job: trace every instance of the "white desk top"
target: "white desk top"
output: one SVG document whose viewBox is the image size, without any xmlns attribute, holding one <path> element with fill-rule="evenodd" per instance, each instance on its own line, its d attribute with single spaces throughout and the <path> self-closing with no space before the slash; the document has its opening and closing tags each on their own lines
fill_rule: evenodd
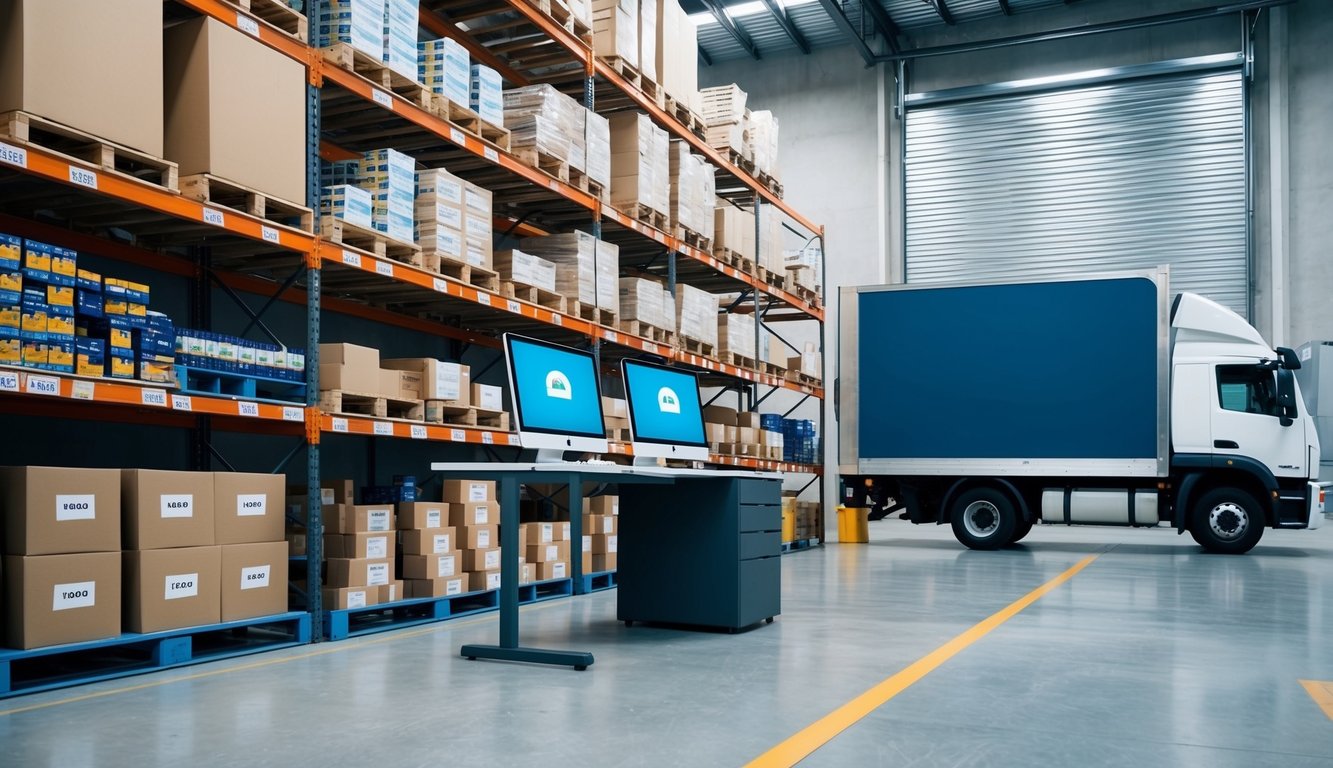
<svg viewBox="0 0 1333 768">
<path fill-rule="evenodd" d="M 517 472 L 547 472 L 555 474 L 577 473 L 582 475 L 612 478 L 617 476 L 671 479 L 678 478 L 698 479 L 721 478 L 743 478 L 767 480 L 782 480 L 782 473 L 726 469 L 717 470 L 611 464 L 594 464 L 574 462 L 548 463 L 522 462 L 433 462 L 430 469 L 453 474 L 471 474 Z"/>
</svg>

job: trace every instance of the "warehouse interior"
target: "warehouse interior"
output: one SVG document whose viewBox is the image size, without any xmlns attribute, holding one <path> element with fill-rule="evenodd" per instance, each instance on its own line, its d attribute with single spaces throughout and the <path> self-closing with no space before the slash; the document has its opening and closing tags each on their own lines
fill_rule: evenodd
<svg viewBox="0 0 1333 768">
<path fill-rule="evenodd" d="M 1322 495 L 1333 478 L 1333 431 L 1329 292 L 1333 4 L 1312 0 L 239 0 L 0 0 L 0 743 L 20 766 L 433 764 L 554 759 L 594 765 L 1333 766 L 1333 533 Z M 1151 284 L 1142 318 L 1129 298 L 1106 313 L 1076 298 L 1043 316 L 1021 290 Z M 1005 464 L 1002 428 L 1035 413 L 1018 442 L 1055 434 L 1072 444 Z M 1082 368 L 1091 390 L 1023 404 L 1018 380 L 1058 388 L 1067 368 Z M 906 304 L 883 321 L 870 308 L 990 288 L 1021 293 L 948 305 Z M 653 437 L 649 407 L 680 415 L 669 386 L 684 389 L 686 431 Z M 1226 366 L 1255 361 L 1262 381 L 1239 406 Z M 1141 423 L 1146 454 L 1094 452 Z M 1228 410 L 1268 421 L 1230 444 Z M 1196 392 L 1181 365 L 1204 360 L 1219 372 Z M 1052 349 L 1085 322 L 1089 349 Z"/>
</svg>

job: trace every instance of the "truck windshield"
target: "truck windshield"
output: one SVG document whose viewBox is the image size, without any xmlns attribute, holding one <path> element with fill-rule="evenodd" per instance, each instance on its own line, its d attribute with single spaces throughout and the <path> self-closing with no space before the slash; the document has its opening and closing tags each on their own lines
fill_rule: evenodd
<svg viewBox="0 0 1333 768">
<path fill-rule="evenodd" d="M 1218 366 L 1217 371 L 1219 398 L 1223 410 L 1265 415 L 1276 417 L 1282 415 L 1276 392 L 1276 383 L 1272 372 L 1251 366 L 1237 366 Z"/>
</svg>

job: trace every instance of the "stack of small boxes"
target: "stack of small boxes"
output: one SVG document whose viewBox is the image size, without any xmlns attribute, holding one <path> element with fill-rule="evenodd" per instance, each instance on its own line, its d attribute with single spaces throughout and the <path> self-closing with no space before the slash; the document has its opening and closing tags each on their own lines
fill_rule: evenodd
<svg viewBox="0 0 1333 768">
<path fill-rule="evenodd" d="M 594 306 L 619 314 L 619 248 L 615 244 L 600 240 L 585 232 L 577 232 L 524 239 L 520 244 L 523 251 L 556 263 L 556 290 L 567 297 L 577 300 L 586 306 Z"/>
<path fill-rule="evenodd" d="M 396 599 L 403 589 L 394 579 L 394 560 L 396 548 L 395 511 L 393 503 L 354 505 L 354 489 L 350 480 L 335 484 L 334 497 L 345 501 L 323 506 L 325 571 L 326 575 L 323 596 L 326 606 L 330 608 L 352 608 L 378 604 L 384 587 Z"/>
<path fill-rule="evenodd" d="M 428 270 L 439 273 L 441 262 L 465 263 L 464 229 L 466 221 L 463 212 L 465 205 L 464 188 L 468 183 L 443 169 L 421 169 L 416 175 L 415 220 L 417 240 L 423 249 L 424 267 Z"/>
<path fill-rule="evenodd" d="M 229 373 L 295 382 L 305 381 L 305 356 L 303 348 L 288 348 L 265 342 L 258 342 L 224 334 L 185 328 L 176 328 L 176 360 L 178 364 L 201 370 Z"/>
<path fill-rule="evenodd" d="M 700 156 L 692 154 L 690 145 L 682 140 L 672 140 L 669 153 L 670 199 L 669 211 L 672 228 L 682 228 L 711 241 L 714 235 L 714 211 L 716 203 L 715 192 L 716 187 L 715 168 Z"/>
<path fill-rule="evenodd" d="M 617 570 L 619 496 L 604 495 L 584 498 L 583 535 L 584 539 L 583 558 L 583 573 L 598 573 Z"/>
<path fill-rule="evenodd" d="M 386 9 L 386 0 L 328 0 L 321 7 L 318 23 L 318 46 L 328 47 L 336 43 L 346 43 L 377 60 L 385 60 L 384 33 Z"/>
<path fill-rule="evenodd" d="M 505 126 L 511 130 L 511 149 L 532 149 L 543 155 L 561 162 L 573 163 L 573 145 L 576 128 L 586 128 L 586 121 L 580 118 L 581 105 L 549 84 L 541 84 L 508 89 L 503 93 Z M 582 143 L 584 137 L 580 135 L 576 138 Z"/>
<path fill-rule="evenodd" d="M 414 158 L 392 149 L 381 149 L 364 152 L 360 165 L 359 173 L 361 186 L 372 194 L 372 221 L 374 229 L 385 234 L 391 239 L 404 243 L 414 243 L 414 212 L 416 184 L 416 170 Z"/>
<path fill-rule="evenodd" d="M 321 215 L 328 215 L 365 229 L 373 229 L 373 199 L 370 192 L 357 186 L 352 182 L 325 186 L 321 200 Z M 349 164 L 338 164 L 342 170 Z"/>
<path fill-rule="evenodd" d="M 570 526 L 569 521 L 542 521 L 522 523 L 520 527 L 520 544 L 522 551 L 520 574 L 520 584 L 569 578 L 571 574 L 569 563 L 571 555 Z"/>
<path fill-rule="evenodd" d="M 619 282 L 620 286 L 620 316 L 622 321 L 636 321 L 658 329 L 674 332 L 676 328 L 674 299 L 662 284 L 654 280 L 632 277 L 622 277 Z"/>
<path fill-rule="evenodd" d="M 383 39 L 383 52 L 382 59 L 390 69 L 412 80 L 416 80 L 418 76 L 417 47 L 417 34 L 419 22 L 419 9 L 418 0 L 387 0 L 382 21 Z"/>
<path fill-rule="evenodd" d="M 492 215 L 493 205 L 493 197 L 490 191 L 469 183 L 464 184 L 464 225 L 465 259 L 468 264 L 490 271 L 493 263 Z"/>
<path fill-rule="evenodd" d="M 498 127 L 503 127 L 504 115 L 504 103 L 502 78 L 496 70 L 480 64 L 473 64 L 470 69 L 470 108 L 479 115 L 482 120 Z"/>
<path fill-rule="evenodd" d="M 23 290 L 22 259 L 22 239 L 13 236 L 0 234 L 0 364 L 19 365 L 22 361 L 21 325 Z"/>
<path fill-rule="evenodd" d="M 677 333 L 682 337 L 716 349 L 718 341 L 717 299 L 713 294 L 692 286 L 680 284 L 676 288 L 675 304 Z"/>
<path fill-rule="evenodd" d="M 76 252 L 60 247 L 24 239 L 22 265 L 20 312 L 21 364 L 26 367 L 59 372 L 73 373 L 75 368 L 74 354 L 75 344 L 74 298 L 77 279 Z M 13 285 L 12 279 L 6 282 Z"/>
<path fill-rule="evenodd" d="M 466 107 L 470 101 L 470 60 L 467 49 L 449 37 L 435 40 L 417 42 L 418 80 L 434 93 L 460 107 Z"/>
<path fill-rule="evenodd" d="M 444 483 L 442 498 L 449 507 L 449 523 L 457 531 L 458 545 L 462 555 L 462 569 L 468 577 L 467 591 L 471 592 L 498 589 L 500 585 L 501 561 L 499 526 L 499 505 L 496 498 L 495 481 L 449 480 Z"/>
<path fill-rule="evenodd" d="M 630 421 L 629 422 L 627 401 L 625 399 L 608 397 L 603 396 L 602 401 L 602 407 L 607 439 L 625 442 L 629 442 Z"/>
<path fill-rule="evenodd" d="M 443 502 L 403 501 L 397 505 L 397 521 L 399 549 L 401 556 L 399 575 L 404 582 L 407 598 L 445 597 L 468 592 L 468 577 L 462 572 L 462 557 L 459 550 L 457 529 L 450 525 L 449 505 Z"/>
<path fill-rule="evenodd" d="M 742 314 L 723 311 L 717 314 L 719 351 L 754 361 L 756 357 L 756 332 L 754 315 Z M 731 300 L 724 300 L 729 304 Z"/>
<path fill-rule="evenodd" d="M 611 157 L 611 200 L 617 206 L 646 208 L 669 219 L 670 201 L 670 135 L 652 123 L 646 114 L 634 112 L 619 112 L 609 118 Z"/>
<path fill-rule="evenodd" d="M 723 406 L 712 405 L 704 407 L 705 433 L 711 450 L 717 453 L 761 459 L 780 460 L 784 458 L 783 451 L 785 437 L 780 427 L 781 417 L 773 414 L 761 414 L 754 412 L 739 412 Z"/>
</svg>

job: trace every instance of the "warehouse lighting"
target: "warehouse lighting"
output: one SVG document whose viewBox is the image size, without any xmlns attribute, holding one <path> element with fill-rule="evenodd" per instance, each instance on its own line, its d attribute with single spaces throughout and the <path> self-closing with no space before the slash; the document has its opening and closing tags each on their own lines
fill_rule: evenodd
<svg viewBox="0 0 1333 768">
<path fill-rule="evenodd" d="M 722 6 L 726 13 L 733 19 L 763 13 L 767 10 L 765 4 L 759 0 L 753 0 L 749 2 L 739 3 L 734 5 Z M 718 19 L 710 12 L 702 12 L 688 15 L 696 27 L 718 23 Z M 817 0 L 776 0 L 779 6 L 786 9 L 817 2 Z"/>
</svg>

